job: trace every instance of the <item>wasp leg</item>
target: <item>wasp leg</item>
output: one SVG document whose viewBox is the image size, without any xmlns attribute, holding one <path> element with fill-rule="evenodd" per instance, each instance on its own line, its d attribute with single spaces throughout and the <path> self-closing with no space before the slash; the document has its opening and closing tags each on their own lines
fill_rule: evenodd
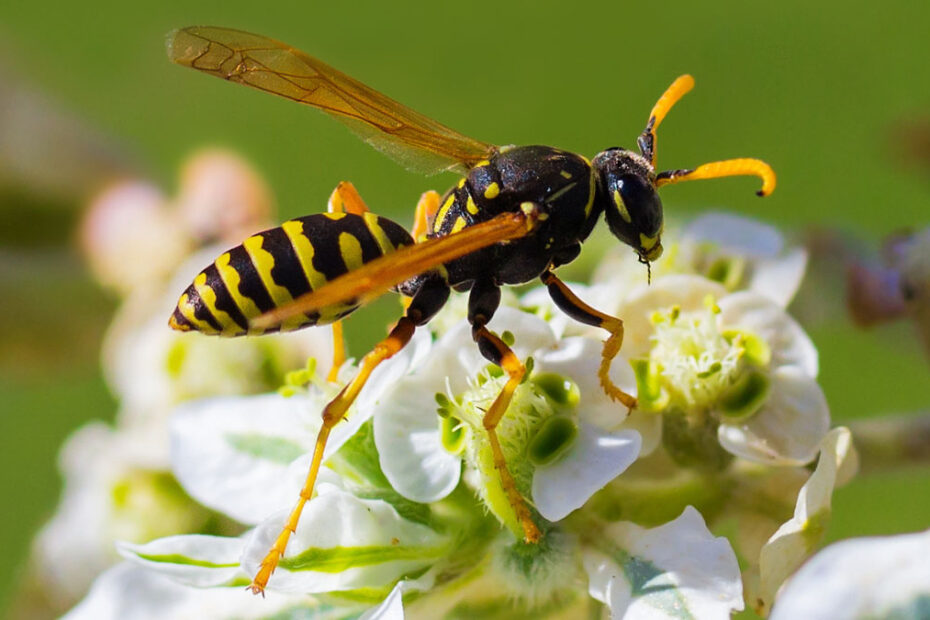
<svg viewBox="0 0 930 620">
<path fill-rule="evenodd" d="M 518 491 L 516 484 L 507 467 L 505 458 L 496 432 L 496 428 L 506 411 L 512 399 L 514 392 L 523 379 L 526 369 L 511 349 L 497 336 L 485 327 L 500 303 L 500 289 L 495 285 L 488 283 L 476 283 L 470 292 L 468 319 L 472 327 L 473 337 L 480 351 L 485 358 L 502 368 L 508 375 L 508 380 L 483 417 L 483 425 L 488 434 L 494 465 L 500 477 L 501 485 L 523 529 L 525 542 L 534 543 L 539 541 L 541 534 L 533 520 L 525 501 Z"/>
<path fill-rule="evenodd" d="M 435 191 L 430 190 L 422 194 L 419 200 L 416 208 L 414 225 L 411 234 L 415 241 L 419 242 L 423 240 L 428 232 L 437 211 L 440 205 L 440 195 Z"/>
<path fill-rule="evenodd" d="M 341 212 L 359 215 L 369 212 L 369 209 L 352 183 L 347 181 L 342 181 L 337 186 L 332 193 L 328 202 L 328 211 L 332 213 L 337 213 Z"/>
<path fill-rule="evenodd" d="M 677 78 L 667 89 L 655 104 L 650 114 L 646 127 L 637 141 L 641 154 L 654 168 L 656 159 L 655 151 L 656 147 L 656 131 L 668 112 L 680 99 L 684 95 L 694 87 L 694 79 L 689 75 L 685 74 Z"/>
<path fill-rule="evenodd" d="M 334 426 L 341 421 L 374 370 L 380 363 L 396 354 L 409 342 L 417 326 L 425 324 L 438 312 L 448 299 L 451 290 L 445 282 L 437 278 L 425 282 L 416 293 L 410 306 L 385 339 L 380 342 L 362 360 L 358 373 L 322 411 L 322 425 L 317 436 L 309 471 L 298 500 L 291 512 L 284 527 L 262 562 L 249 588 L 255 594 L 262 593 L 285 550 L 290 536 L 295 531 L 305 504 L 311 498 L 329 435 Z"/>
<path fill-rule="evenodd" d="M 558 307 L 575 320 L 585 324 L 605 329 L 610 335 L 605 342 L 602 352 L 602 359 L 598 374 L 601 385 L 607 395 L 613 399 L 618 400 L 631 410 L 636 407 L 636 399 L 619 388 L 610 379 L 609 372 L 613 358 L 619 353 L 622 343 L 624 332 L 623 323 L 621 319 L 607 315 L 593 308 L 582 301 L 560 280 L 551 271 L 547 271 L 542 274 L 541 279 L 548 289 L 550 296 Z"/>
<path fill-rule="evenodd" d="M 756 195 L 767 196 L 774 191 L 776 184 L 776 175 L 772 168 L 766 163 L 758 159 L 748 158 L 739 158 L 703 164 L 693 169 L 672 170 L 659 173 L 656 177 L 656 187 L 688 181 L 735 176 L 756 176 L 762 179 L 763 185 Z"/>
<path fill-rule="evenodd" d="M 349 213 L 357 215 L 362 215 L 369 212 L 369 209 L 352 183 L 347 181 L 341 181 L 331 194 L 327 204 L 329 213 Z M 333 361 L 327 377 L 328 382 L 336 382 L 338 378 L 338 373 L 346 359 L 346 349 L 342 321 L 340 320 L 332 323 L 333 343 Z"/>
</svg>

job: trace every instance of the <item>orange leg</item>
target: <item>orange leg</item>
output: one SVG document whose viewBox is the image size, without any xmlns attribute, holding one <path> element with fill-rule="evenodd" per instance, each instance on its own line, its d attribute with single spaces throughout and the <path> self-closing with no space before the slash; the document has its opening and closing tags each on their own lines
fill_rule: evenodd
<svg viewBox="0 0 930 620">
<path fill-rule="evenodd" d="M 577 297 L 569 288 L 550 271 L 546 271 L 541 277 L 542 282 L 547 286 L 551 297 L 558 307 L 574 319 L 586 324 L 602 328 L 611 333 L 604 344 L 598 375 L 602 387 L 607 395 L 614 400 L 618 400 L 631 410 L 636 407 L 636 399 L 619 388 L 610 380 L 609 373 L 612 361 L 621 349 L 624 332 L 623 323 L 621 319 L 607 315 L 591 307 Z"/>
<path fill-rule="evenodd" d="M 429 231 L 429 227 L 440 205 L 440 195 L 436 192 L 431 190 L 422 194 L 419 200 L 416 208 L 414 225 L 412 231 L 412 236 L 416 242 L 420 242 L 426 235 Z"/>
<path fill-rule="evenodd" d="M 501 485 L 523 529 L 525 542 L 534 543 L 539 541 L 541 534 L 507 467 L 505 458 L 496 432 L 496 428 L 511 402 L 514 392 L 523 379 L 526 369 L 510 348 L 497 336 L 483 326 L 476 326 L 473 331 L 473 336 L 484 354 L 501 367 L 508 375 L 508 380 L 483 417 L 483 425 L 488 434 L 494 465 L 500 477 Z"/>
<path fill-rule="evenodd" d="M 332 193 L 328 201 L 328 213 L 341 213 L 345 212 L 357 215 L 362 215 L 370 211 L 352 183 L 345 181 L 339 183 Z M 336 321 L 332 323 L 333 341 L 333 362 L 327 377 L 328 382 L 337 382 L 339 370 L 346 360 L 346 349 L 342 325 L 342 321 Z"/>
<path fill-rule="evenodd" d="M 341 181 L 337 186 L 332 193 L 328 202 L 328 211 L 332 213 L 344 212 L 359 215 L 370 211 L 352 183 L 345 181 Z"/>
<path fill-rule="evenodd" d="M 309 471 L 299 498 L 284 527 L 264 559 L 249 588 L 255 594 L 262 593 L 285 550 L 290 536 L 296 529 L 304 506 L 312 496 L 316 479 L 321 465 L 327 441 L 333 427 L 343 418 L 374 370 L 380 363 L 396 354 L 409 342 L 417 326 L 424 324 L 440 310 L 447 300 L 450 293 L 449 287 L 441 278 L 424 282 L 414 297 L 410 307 L 384 340 L 378 343 L 362 360 L 357 374 L 322 411 L 322 425 L 317 437 Z"/>
<path fill-rule="evenodd" d="M 299 498 L 284 527 L 264 559 L 249 588 L 255 594 L 262 593 L 285 550 L 290 536 L 296 530 L 304 505 L 311 498 L 329 435 L 333 427 L 342 419 L 375 368 L 383 361 L 391 357 L 399 351 L 408 343 L 414 332 L 416 324 L 413 319 L 406 315 L 401 318 L 388 336 L 363 358 L 358 374 L 322 411 L 322 425 L 316 440 L 310 468 Z"/>
</svg>

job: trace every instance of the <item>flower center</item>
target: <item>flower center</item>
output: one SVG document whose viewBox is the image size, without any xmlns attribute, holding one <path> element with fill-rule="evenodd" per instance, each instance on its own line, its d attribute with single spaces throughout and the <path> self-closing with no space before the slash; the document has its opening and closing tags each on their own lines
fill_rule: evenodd
<svg viewBox="0 0 930 620">
<path fill-rule="evenodd" d="M 535 468 L 558 460 L 576 440 L 578 433 L 575 418 L 579 397 L 578 386 L 566 376 L 549 373 L 533 373 L 533 362 L 531 357 L 526 363 L 528 378 L 517 387 L 505 414 L 495 429 L 506 463 L 520 493 L 525 497 L 529 495 Z M 455 395 L 436 394 L 440 422 L 440 439 L 444 448 L 452 454 L 462 454 L 472 470 L 477 474 L 472 483 L 487 506 L 503 523 L 522 536 L 522 530 L 508 501 L 495 466 L 483 419 L 507 381 L 508 376 L 496 366 L 489 365 L 470 382 L 467 390 Z"/>
<path fill-rule="evenodd" d="M 753 414 L 767 398 L 769 380 L 764 371 L 771 359 L 771 352 L 767 343 L 756 335 L 744 330 L 721 330 L 716 320 L 720 311 L 713 299 L 708 297 L 704 310 L 682 313 L 677 306 L 655 313 L 652 318 L 655 329 L 652 339 L 653 345 L 648 358 L 634 361 L 639 387 L 641 405 L 648 410 L 659 411 L 669 407 L 685 412 L 695 413 L 714 409 L 726 417 L 744 418 Z"/>
<path fill-rule="evenodd" d="M 658 312 L 652 317 L 655 328 L 649 362 L 659 373 L 662 386 L 674 405 L 678 405 L 687 411 L 697 408 L 707 408 L 714 404 L 737 379 L 742 366 L 740 362 L 743 350 L 740 337 L 727 339 L 718 327 L 716 319 L 717 308 L 710 300 L 707 309 L 697 312 L 681 313 L 677 305 L 666 312 Z"/>
</svg>

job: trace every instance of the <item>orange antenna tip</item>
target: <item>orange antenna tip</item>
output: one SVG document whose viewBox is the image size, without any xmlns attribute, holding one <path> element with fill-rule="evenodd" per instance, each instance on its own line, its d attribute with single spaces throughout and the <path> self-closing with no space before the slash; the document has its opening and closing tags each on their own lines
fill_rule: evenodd
<svg viewBox="0 0 930 620">
<path fill-rule="evenodd" d="M 762 188 L 755 193 L 760 196 L 767 196 L 773 192 L 776 186 L 776 175 L 773 169 L 763 160 L 749 158 L 741 158 L 708 163 L 693 169 L 666 171 L 656 175 L 656 187 L 688 181 L 736 176 L 758 176 L 762 181 Z"/>
</svg>

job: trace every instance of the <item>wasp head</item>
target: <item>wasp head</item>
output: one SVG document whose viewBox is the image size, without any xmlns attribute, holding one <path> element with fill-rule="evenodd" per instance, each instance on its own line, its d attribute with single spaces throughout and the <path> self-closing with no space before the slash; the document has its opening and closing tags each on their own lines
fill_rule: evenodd
<svg viewBox="0 0 930 620">
<path fill-rule="evenodd" d="M 663 250 L 660 238 L 663 227 L 663 208 L 656 189 L 654 171 L 648 160 L 636 153 L 622 148 L 611 148 L 598 154 L 592 162 L 598 178 L 599 192 L 604 208 L 608 225 L 613 235 L 636 251 L 641 262 L 648 263 L 659 258 Z"/>
</svg>

